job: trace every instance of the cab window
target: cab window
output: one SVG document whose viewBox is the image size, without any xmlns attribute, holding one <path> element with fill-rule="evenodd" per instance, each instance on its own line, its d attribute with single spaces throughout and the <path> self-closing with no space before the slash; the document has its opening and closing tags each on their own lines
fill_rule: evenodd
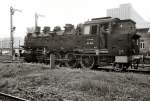
<svg viewBox="0 0 150 101">
<path fill-rule="evenodd" d="M 85 25 L 84 28 L 84 33 L 85 35 L 89 35 L 90 33 L 90 25 Z"/>
<path fill-rule="evenodd" d="M 96 35 L 97 33 L 97 27 L 98 29 L 97 25 L 92 25 L 91 32 L 92 35 Z"/>
</svg>

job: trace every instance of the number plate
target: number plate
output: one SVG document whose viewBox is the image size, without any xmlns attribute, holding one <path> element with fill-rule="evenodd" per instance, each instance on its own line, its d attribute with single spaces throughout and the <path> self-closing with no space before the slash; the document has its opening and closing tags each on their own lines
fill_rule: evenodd
<svg viewBox="0 0 150 101">
<path fill-rule="evenodd" d="M 128 57 L 126 56 L 115 56 L 115 62 L 120 63 L 127 63 L 128 61 Z"/>
</svg>

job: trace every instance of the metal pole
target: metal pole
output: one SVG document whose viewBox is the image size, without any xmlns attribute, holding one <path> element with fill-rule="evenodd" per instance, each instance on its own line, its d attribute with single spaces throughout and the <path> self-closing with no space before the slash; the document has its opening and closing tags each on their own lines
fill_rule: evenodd
<svg viewBox="0 0 150 101">
<path fill-rule="evenodd" d="M 10 8 L 10 40 L 11 52 L 12 60 L 13 58 L 13 54 L 14 56 L 13 51 L 13 46 L 14 42 L 13 37 L 13 18 L 14 10 L 11 6 Z"/>
<path fill-rule="evenodd" d="M 35 15 L 35 29 L 38 25 L 38 16 L 36 12 Z"/>
<path fill-rule="evenodd" d="M 1 42 L 1 56 L 3 52 L 3 39 Z"/>
<path fill-rule="evenodd" d="M 37 13 L 35 13 L 35 29 L 38 25 L 38 18 L 41 17 L 46 17 L 43 15 L 41 15 Z"/>
<path fill-rule="evenodd" d="M 19 41 L 19 50 L 20 48 L 20 39 Z"/>
</svg>

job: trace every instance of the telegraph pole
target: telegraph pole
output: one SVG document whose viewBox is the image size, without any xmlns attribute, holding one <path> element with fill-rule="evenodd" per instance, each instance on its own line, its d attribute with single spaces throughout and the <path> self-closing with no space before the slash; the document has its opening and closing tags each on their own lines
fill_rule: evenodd
<svg viewBox="0 0 150 101">
<path fill-rule="evenodd" d="M 38 18 L 41 17 L 46 17 L 43 15 L 41 15 L 37 13 L 35 13 L 35 29 L 38 25 Z"/>
<path fill-rule="evenodd" d="M 14 48 L 13 44 L 14 46 L 14 39 L 13 34 L 15 30 L 16 27 L 13 26 L 13 16 L 15 12 L 16 11 L 21 12 L 21 10 L 15 9 L 12 7 L 10 7 L 10 44 L 11 48 L 10 46 L 11 50 L 11 55 L 13 59 L 14 51 L 13 52 Z"/>
<path fill-rule="evenodd" d="M 13 56 L 13 46 L 14 42 L 13 35 L 14 30 L 13 25 L 13 20 L 14 10 L 11 6 L 10 9 L 10 39 L 11 53 L 12 58 Z"/>
<path fill-rule="evenodd" d="M 38 25 L 38 16 L 36 12 L 35 15 L 35 29 Z"/>
</svg>

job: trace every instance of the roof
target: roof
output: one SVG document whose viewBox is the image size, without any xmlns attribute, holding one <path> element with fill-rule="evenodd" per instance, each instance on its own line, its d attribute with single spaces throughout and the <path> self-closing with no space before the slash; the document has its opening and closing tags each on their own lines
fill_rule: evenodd
<svg viewBox="0 0 150 101">
<path fill-rule="evenodd" d="M 95 24 L 104 23 L 113 22 L 118 20 L 119 21 L 121 19 L 108 17 L 106 18 L 95 18 L 90 21 L 87 21 L 83 24 Z"/>
<path fill-rule="evenodd" d="M 99 18 L 93 18 L 90 20 L 96 20 L 105 19 L 109 19 L 113 17 L 101 17 Z"/>
<path fill-rule="evenodd" d="M 141 28 L 137 29 L 137 32 L 147 33 L 149 29 L 150 28 Z"/>
<path fill-rule="evenodd" d="M 118 18 L 107 17 L 104 17 L 100 18 L 94 18 L 90 21 L 86 21 L 85 24 L 101 24 L 106 23 L 119 21 L 120 22 L 126 22 L 130 21 L 135 24 L 136 24 L 133 20 L 129 19 L 121 20 Z"/>
<path fill-rule="evenodd" d="M 136 22 L 130 19 L 125 19 L 123 20 L 119 20 L 122 22 L 126 22 L 130 21 L 135 24 L 136 24 Z"/>
<path fill-rule="evenodd" d="M 150 38 L 150 32 L 144 34 L 143 35 L 142 33 L 141 38 Z"/>
</svg>

